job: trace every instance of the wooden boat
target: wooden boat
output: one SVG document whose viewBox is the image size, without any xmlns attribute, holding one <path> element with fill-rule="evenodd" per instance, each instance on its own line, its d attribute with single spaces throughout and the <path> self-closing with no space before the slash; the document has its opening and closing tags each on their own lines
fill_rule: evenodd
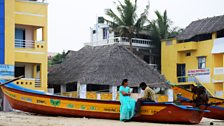
<svg viewBox="0 0 224 126">
<path fill-rule="evenodd" d="M 205 108 L 211 112 L 209 112 L 204 114 L 204 117 L 215 119 L 224 120 L 224 99 L 213 97 L 209 97 L 209 104 L 211 105 L 207 106 L 201 106 L 203 107 L 207 107 Z M 193 97 L 193 92 L 187 90 L 181 87 L 175 86 L 173 87 L 174 93 L 175 94 L 181 94 L 181 96 L 179 98 L 184 105 L 191 105 L 193 104 L 188 102 L 191 101 Z"/>
<path fill-rule="evenodd" d="M 21 110 L 22 111 L 41 114 L 50 115 L 62 116 L 85 117 L 96 118 L 115 119 L 119 119 L 119 115 L 120 103 L 117 101 L 108 101 L 96 100 L 73 98 L 65 97 L 61 96 L 51 95 L 41 92 L 23 88 L 12 83 L 6 85 L 2 85 L 1 88 L 3 92 L 10 104 L 13 109 Z M 178 106 L 173 103 L 165 102 L 167 103 L 160 103 L 144 102 L 141 108 L 141 116 L 133 118 L 134 121 L 154 122 L 169 123 L 183 123 L 198 124 L 201 120 L 205 111 L 196 108 L 183 106 Z"/>
</svg>

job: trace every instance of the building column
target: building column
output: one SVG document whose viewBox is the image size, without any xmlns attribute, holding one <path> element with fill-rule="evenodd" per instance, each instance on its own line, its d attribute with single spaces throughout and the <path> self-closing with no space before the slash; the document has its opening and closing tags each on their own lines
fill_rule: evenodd
<svg viewBox="0 0 224 126">
<path fill-rule="evenodd" d="M 14 67 L 15 61 L 15 51 L 14 53 L 15 47 L 14 43 L 15 35 L 15 11 L 14 13 L 15 9 L 15 0 L 4 0 L 5 4 L 5 41 L 4 39 L 5 43 L 5 64 L 8 65 L 13 65 Z"/>
<path fill-rule="evenodd" d="M 110 92 L 112 92 L 112 100 L 115 101 L 117 96 L 117 86 L 113 85 L 111 86 L 110 87 Z"/>
<path fill-rule="evenodd" d="M 213 33 L 212 34 L 212 38 L 213 40 L 217 38 L 217 33 L 215 32 Z"/>
<path fill-rule="evenodd" d="M 66 84 L 61 84 L 60 87 L 61 93 L 67 92 L 66 91 Z"/>
<path fill-rule="evenodd" d="M 168 102 L 173 102 L 174 100 L 174 94 L 173 89 L 168 89 L 166 90 L 166 94 L 168 97 Z"/>
<path fill-rule="evenodd" d="M 36 78 L 37 76 L 37 64 L 34 64 L 33 67 L 33 78 Z"/>
</svg>

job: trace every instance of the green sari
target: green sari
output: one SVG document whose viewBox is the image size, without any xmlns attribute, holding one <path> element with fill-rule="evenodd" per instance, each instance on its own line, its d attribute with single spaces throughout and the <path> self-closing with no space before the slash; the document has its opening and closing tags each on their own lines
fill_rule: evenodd
<svg viewBox="0 0 224 126">
<path fill-rule="evenodd" d="M 121 86 L 120 85 L 119 92 L 121 106 L 120 107 L 120 121 L 124 121 L 129 120 L 134 116 L 135 112 L 134 113 L 135 107 L 135 103 L 136 103 L 134 99 L 129 96 L 124 96 L 122 95 L 122 91 L 126 92 L 124 93 L 128 93 L 130 92 L 130 88 L 126 86 L 127 87 Z"/>
</svg>

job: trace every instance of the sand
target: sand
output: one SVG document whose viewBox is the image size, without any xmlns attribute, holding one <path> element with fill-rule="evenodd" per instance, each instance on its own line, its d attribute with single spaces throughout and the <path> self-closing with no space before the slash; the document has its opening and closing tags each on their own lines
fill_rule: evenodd
<svg viewBox="0 0 224 126">
<path fill-rule="evenodd" d="M 48 116 L 38 115 L 28 113 L 20 112 L 0 112 L 0 126 L 174 126 L 186 126 L 188 125 L 178 124 L 168 124 L 158 123 L 138 122 L 121 122 L 117 120 L 97 119 L 87 118 L 59 117 Z M 224 126 L 224 121 L 210 119 L 204 118 L 203 119 L 200 124 L 197 124 L 197 126 L 199 125 L 200 126 L 202 125 L 209 126 L 211 121 L 212 122 L 213 122 L 215 126 Z"/>
</svg>

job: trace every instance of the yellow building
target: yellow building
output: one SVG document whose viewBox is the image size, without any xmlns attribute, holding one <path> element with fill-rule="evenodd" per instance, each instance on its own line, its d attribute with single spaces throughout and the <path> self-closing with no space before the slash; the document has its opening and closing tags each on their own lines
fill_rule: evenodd
<svg viewBox="0 0 224 126">
<path fill-rule="evenodd" d="M 164 74 L 167 80 L 174 84 L 183 85 L 187 85 L 191 84 L 198 85 L 203 85 L 208 91 L 211 95 L 224 98 L 224 16 L 218 16 L 216 17 L 208 18 L 194 21 L 188 26 L 186 28 L 182 33 L 175 38 L 162 41 L 162 74 Z"/>
<path fill-rule="evenodd" d="M 48 4 L 43 0 L 0 0 L 0 12 L 4 12 L 0 14 L 0 37 L 1 35 L 0 42 L 0 78 L 6 78 L 15 76 L 15 77 L 19 76 L 24 75 L 24 78 L 16 82 L 15 83 L 21 86 L 32 89 L 36 90 L 47 91 L 47 12 Z"/>
</svg>

